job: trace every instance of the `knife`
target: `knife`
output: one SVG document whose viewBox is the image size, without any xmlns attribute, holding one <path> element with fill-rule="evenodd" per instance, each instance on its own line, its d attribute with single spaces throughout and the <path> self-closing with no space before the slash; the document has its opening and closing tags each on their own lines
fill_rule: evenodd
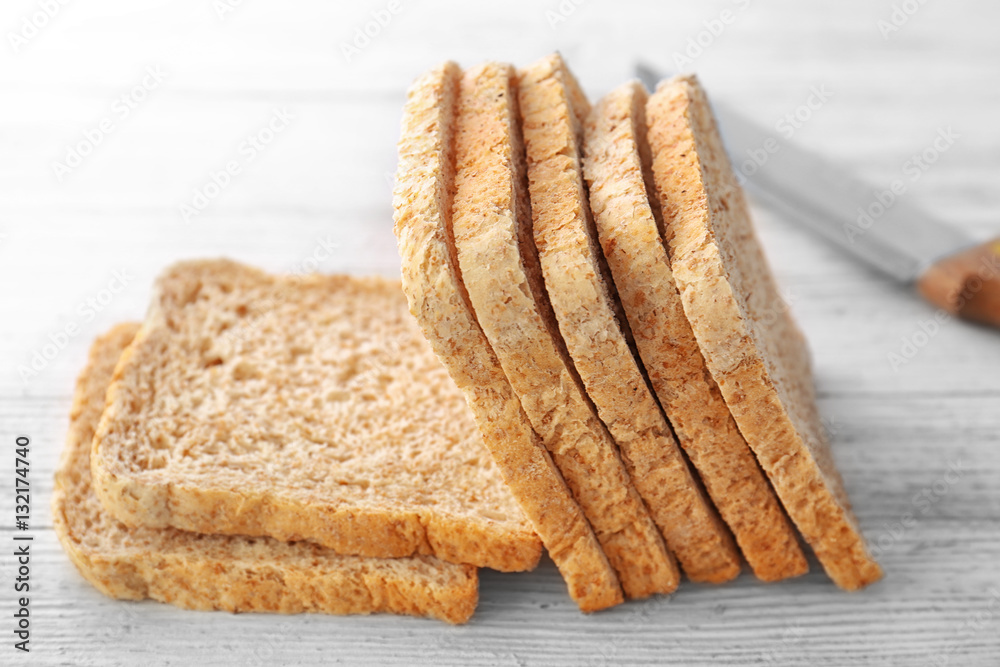
<svg viewBox="0 0 1000 667">
<path fill-rule="evenodd" d="M 905 188 L 899 181 L 889 188 L 876 187 L 853 176 L 848 169 L 800 147 L 741 115 L 723 102 L 713 101 L 712 107 L 738 179 L 767 206 L 796 223 L 805 226 L 897 282 L 915 287 L 927 301 L 951 314 L 1000 327 L 1000 237 L 980 245 L 962 231 L 936 219 L 906 199 Z M 637 64 L 636 73 L 641 82 L 652 91 L 663 77 L 645 64 Z"/>
</svg>

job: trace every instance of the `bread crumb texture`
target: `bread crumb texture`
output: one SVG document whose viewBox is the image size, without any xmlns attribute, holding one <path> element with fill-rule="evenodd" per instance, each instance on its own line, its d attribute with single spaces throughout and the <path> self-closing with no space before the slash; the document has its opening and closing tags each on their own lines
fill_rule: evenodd
<svg viewBox="0 0 1000 667">
<path fill-rule="evenodd" d="M 311 540 L 342 554 L 378 557 L 434 555 L 448 561 L 512 571 L 533 569 L 540 555 L 539 541 L 500 477 L 463 398 L 411 319 L 398 281 L 340 276 L 276 277 L 228 260 L 183 262 L 168 269 L 158 281 L 147 319 L 116 369 L 93 448 L 94 485 L 105 506 L 126 524 L 223 534 L 266 535 L 286 541 Z"/>
<path fill-rule="evenodd" d="M 601 418 L 619 448 L 632 481 L 687 575 L 694 581 L 720 583 L 738 576 L 742 560 L 727 529 L 692 472 L 651 389 L 630 344 L 628 324 L 622 312 L 594 227 L 581 167 L 585 122 L 592 108 L 564 61 L 556 53 L 527 68 L 521 85 L 534 224 L 533 231 L 549 297 L 572 362 Z"/>
<path fill-rule="evenodd" d="M 410 87 L 403 114 L 394 202 L 395 231 L 400 252 L 403 286 L 411 311 L 431 345 L 465 395 L 504 480 L 536 530 L 566 582 L 569 594 L 583 611 L 595 611 L 623 602 L 618 580 L 581 509 L 531 425 L 473 311 L 461 274 L 452 232 L 452 206 L 455 195 L 455 135 L 460 115 L 459 98 L 464 81 L 457 64 L 448 62 L 421 75 Z M 513 68 L 507 64 L 487 63 L 467 72 L 464 80 L 495 86 L 495 94 L 511 99 Z"/>
<path fill-rule="evenodd" d="M 818 414 L 806 341 L 780 294 L 752 225 L 747 204 L 728 160 L 704 91 L 694 77 L 688 75 L 662 83 L 646 105 L 654 178 L 663 214 L 671 260 L 685 311 L 704 354 L 708 366 L 742 432 L 791 517 L 832 579 L 842 588 L 855 590 L 881 578 L 882 571 L 869 553 L 852 511 Z"/>
<path fill-rule="evenodd" d="M 743 438 L 706 364 L 683 308 L 661 232 L 663 223 L 653 184 L 645 118 L 646 90 L 635 80 L 616 88 L 597 104 L 586 123 L 585 168 L 596 229 L 639 353 L 651 384 L 684 449 L 755 574 L 766 582 L 802 575 L 809 569 L 794 531 L 769 482 Z"/>
<path fill-rule="evenodd" d="M 138 324 L 120 324 L 94 342 L 88 362 L 77 383 L 67 440 L 56 474 L 52 505 L 55 531 L 64 548 L 83 576 L 106 596 L 129 600 L 150 598 L 188 609 L 293 613 L 362 614 L 380 612 L 425 616 L 460 624 L 472 616 L 478 600 L 478 581 L 475 567 L 447 563 L 427 555 L 392 560 L 343 556 L 310 542 L 285 543 L 271 538 L 204 535 L 168 528 L 129 527 L 105 510 L 91 487 L 90 454 L 92 438 L 104 407 L 105 395 L 118 359 L 137 333 Z"/>
<path fill-rule="evenodd" d="M 628 596 L 638 597 L 674 589 L 677 577 L 654 524 L 633 488 L 613 442 L 588 403 L 567 359 L 545 296 L 531 234 L 531 221 L 518 110 L 518 92 L 508 71 L 473 68 L 462 79 L 460 115 L 456 137 L 456 191 L 453 220 L 455 244 L 465 286 L 480 323 L 526 413 L 583 510 Z M 667 578 L 657 576 L 666 569 Z"/>
</svg>

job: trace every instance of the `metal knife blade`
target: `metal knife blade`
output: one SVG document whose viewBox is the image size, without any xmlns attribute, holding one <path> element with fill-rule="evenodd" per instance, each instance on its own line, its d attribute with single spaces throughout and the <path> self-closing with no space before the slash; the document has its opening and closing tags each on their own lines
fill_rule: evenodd
<svg viewBox="0 0 1000 667">
<path fill-rule="evenodd" d="M 905 193 L 894 192 L 890 187 L 872 185 L 853 176 L 850 171 L 803 148 L 746 118 L 725 104 L 713 99 L 712 107 L 738 179 L 766 204 L 798 224 L 806 226 L 892 278 L 905 283 L 915 282 L 933 263 L 976 244 L 965 233 L 934 218 L 906 200 Z M 637 76 L 651 91 L 663 77 L 650 67 L 641 64 L 636 67 Z"/>
</svg>

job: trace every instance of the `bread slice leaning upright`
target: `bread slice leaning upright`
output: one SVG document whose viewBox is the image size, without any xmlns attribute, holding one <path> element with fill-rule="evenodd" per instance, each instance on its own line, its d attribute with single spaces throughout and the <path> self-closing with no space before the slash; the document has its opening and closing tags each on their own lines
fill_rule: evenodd
<svg viewBox="0 0 1000 667">
<path fill-rule="evenodd" d="M 707 367 L 684 311 L 661 234 L 662 218 L 653 185 L 645 119 L 646 91 L 638 82 L 628 82 L 608 94 L 595 107 L 586 124 L 585 169 L 596 230 L 638 350 L 655 392 L 680 442 L 758 579 L 774 581 L 804 574 L 809 568 L 793 529 L 767 479 L 747 445 Z"/>
<path fill-rule="evenodd" d="M 117 367 L 92 449 L 94 486 L 104 505 L 124 523 L 159 528 L 170 526 L 201 533 L 271 536 L 286 541 L 311 540 L 342 554 L 378 557 L 434 555 L 448 561 L 517 572 L 535 567 L 542 545 L 498 473 L 464 399 L 414 323 L 398 281 L 344 276 L 276 276 L 227 260 L 178 263 L 161 274 L 144 324 Z"/>
<path fill-rule="evenodd" d="M 456 64 L 448 62 L 423 74 L 410 86 L 403 114 L 396 185 L 394 194 L 395 230 L 402 262 L 403 287 L 412 312 L 429 342 L 466 397 L 499 470 L 509 488 L 538 533 L 567 584 L 570 595 L 584 611 L 594 611 L 622 602 L 622 593 L 617 579 L 581 510 L 529 422 L 474 314 L 463 284 L 452 235 L 452 208 L 455 185 L 455 140 L 461 72 Z"/>
<path fill-rule="evenodd" d="M 527 415 L 580 504 L 629 597 L 635 598 L 674 591 L 679 579 L 677 567 L 647 509 L 629 477 L 613 441 L 590 404 L 565 349 L 548 301 L 531 236 L 531 209 L 529 204 L 514 71 L 507 65 L 489 64 L 468 70 L 461 80 L 460 107 L 456 137 L 456 190 L 453 219 L 455 244 L 462 277 L 477 317 Z"/>
<path fill-rule="evenodd" d="M 561 57 L 555 53 L 519 71 L 519 99 L 524 121 L 528 184 L 531 200 L 532 234 L 544 280 L 544 287 L 570 358 L 601 418 L 620 450 L 631 479 L 687 575 L 694 581 L 720 583 L 739 575 L 740 558 L 731 537 L 693 475 L 631 349 L 627 335 L 627 323 L 618 318 L 616 297 L 602 264 L 581 167 L 584 123 L 591 105 Z"/>
<path fill-rule="evenodd" d="M 77 382 L 66 445 L 56 473 L 52 504 L 54 527 L 58 538 L 80 573 L 100 591 L 113 598 L 135 600 L 150 598 L 188 609 L 293 613 L 363 614 L 381 612 L 427 616 L 454 623 L 466 622 L 474 612 L 478 596 L 478 577 L 474 566 L 450 564 L 428 556 L 398 559 L 380 559 L 343 556 L 309 542 L 291 544 L 268 538 L 204 535 L 169 528 L 161 529 L 125 526 L 104 509 L 91 486 L 90 458 L 92 438 L 105 405 L 105 396 L 119 357 L 133 339 L 139 324 L 119 324 L 93 343 L 87 364 Z"/>
<path fill-rule="evenodd" d="M 736 181 L 703 89 L 693 75 L 662 82 L 646 106 L 655 187 L 661 204 L 672 267 L 686 313 L 709 368 L 747 442 L 753 450 L 789 514 L 832 579 L 842 588 L 854 590 L 880 579 L 882 571 L 869 552 L 853 514 L 818 414 L 805 340 L 780 295 L 752 225 L 745 196 Z"/>
</svg>

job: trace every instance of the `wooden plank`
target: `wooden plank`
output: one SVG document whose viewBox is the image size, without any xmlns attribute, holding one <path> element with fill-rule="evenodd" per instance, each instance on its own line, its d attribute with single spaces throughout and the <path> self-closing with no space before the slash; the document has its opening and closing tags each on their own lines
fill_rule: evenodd
<svg viewBox="0 0 1000 667">
<path fill-rule="evenodd" d="M 822 412 L 856 510 L 887 571 L 886 579 L 858 595 L 838 592 L 817 569 L 799 580 L 764 586 L 748 575 L 722 588 L 684 584 L 675 596 L 628 604 L 594 616 L 579 615 L 550 562 L 527 574 L 482 573 L 480 610 L 465 628 L 410 618 L 237 615 L 183 611 L 154 603 L 124 603 L 103 598 L 76 573 L 51 532 L 48 505 L 74 381 L 91 339 L 115 322 L 142 317 L 154 276 L 177 259 L 225 255 L 273 270 L 397 274 L 389 186 L 403 90 L 416 73 L 448 57 L 469 65 L 491 57 L 526 63 L 559 47 L 594 97 L 626 79 L 637 56 L 665 68 L 726 9 L 735 17 L 689 64 L 714 92 L 770 126 L 802 104 L 813 86 L 826 86 L 833 94 L 795 133 L 796 141 L 852 166 L 879 189 L 902 175 L 906 160 L 927 148 L 939 128 L 952 126 L 961 139 L 907 187 L 906 197 L 981 238 L 996 234 L 996 155 L 1000 147 L 1000 101 L 997 3 L 927 3 L 885 38 L 877 26 L 893 12 L 891 4 L 847 1 L 823 10 L 792 1 L 699 3 L 593 2 L 401 3 L 403 9 L 349 62 L 340 50 L 387 2 L 246 1 L 221 17 L 202 0 L 69 2 L 23 49 L 0 48 L 0 81 L 10 100 L 0 108 L 0 451 L 19 432 L 32 436 L 34 631 L 29 664 L 454 664 L 458 665 L 753 664 L 995 665 L 1000 656 L 1000 472 L 1000 348 L 996 332 L 947 320 L 931 333 L 934 309 L 764 209 L 756 209 L 759 230 L 782 287 L 812 344 Z M 232 159 L 242 171 L 188 224 L 178 209 Z M 114 130 L 61 182 L 52 165 L 107 117 Z M 240 144 L 266 126 L 277 107 L 290 109 L 295 118 L 249 161 Z M 111 106 L 158 65 L 167 74 L 124 119 Z M 17 372 L 71 325 L 77 329 L 36 375 L 25 379 Z M 15 32 L 39 8 L 35 0 L 13 0 L 4 7 L 4 25 Z M 6 548 L 0 550 L 0 608 L 10 609 L 13 560 Z M 0 543 L 10 544 L 11 496 L 0 493 Z M 96 312 L 86 301 L 104 298 L 116 271 L 129 278 Z M 895 362 L 909 341 L 914 354 Z"/>
</svg>

